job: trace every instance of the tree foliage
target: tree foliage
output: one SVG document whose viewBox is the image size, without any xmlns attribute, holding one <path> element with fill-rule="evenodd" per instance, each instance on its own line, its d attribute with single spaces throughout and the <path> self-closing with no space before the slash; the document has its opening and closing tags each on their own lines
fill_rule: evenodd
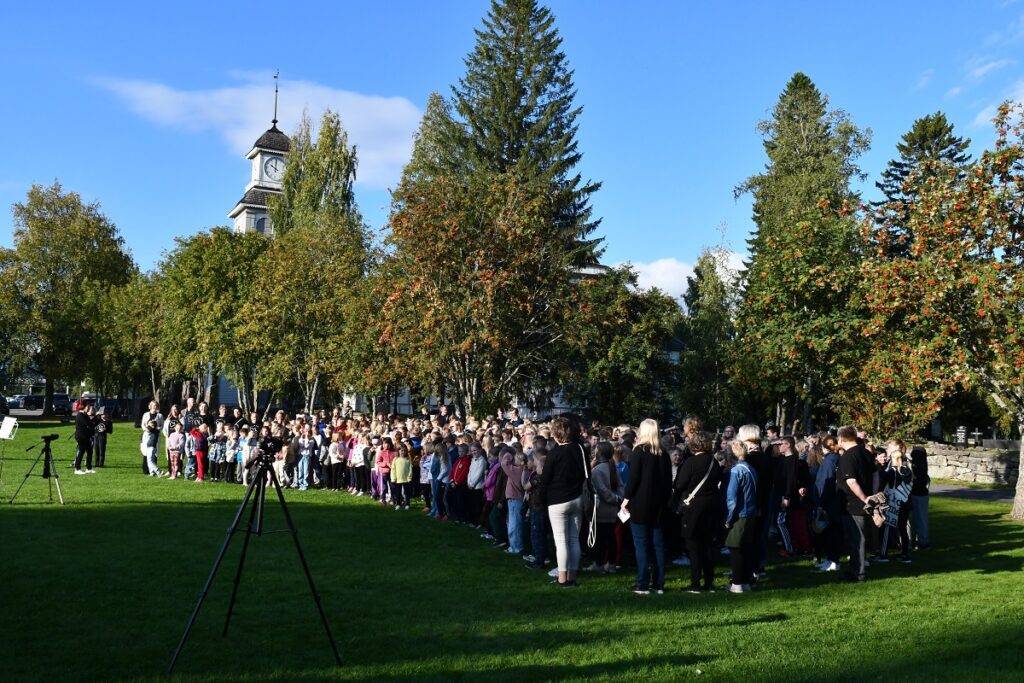
<svg viewBox="0 0 1024 683">
<path fill-rule="evenodd" d="M 236 233 L 225 227 L 217 227 L 185 238 L 177 238 L 175 248 L 160 262 L 158 279 L 160 296 L 155 322 L 158 331 L 156 361 L 169 374 L 193 379 L 202 390 L 209 372 L 223 372 L 240 390 L 239 400 L 246 409 L 254 409 L 257 394 L 256 373 L 265 350 L 260 339 L 241 334 L 244 321 L 243 307 L 254 294 L 255 270 L 258 259 L 268 248 L 268 240 L 258 233 Z"/>
<path fill-rule="evenodd" d="M 557 208 L 544 185 L 512 173 L 462 181 L 444 176 L 400 186 L 394 195 L 387 245 L 393 252 L 383 265 L 373 297 L 382 302 L 380 344 L 401 355 L 403 378 L 408 384 L 433 386 L 440 382 L 451 388 L 466 411 L 499 407 L 516 394 L 527 395 L 531 386 L 550 386 L 554 368 L 549 354 L 565 339 L 564 321 L 572 278 L 571 256 L 558 241 L 551 239 L 546 228 Z"/>
<path fill-rule="evenodd" d="M 305 116 L 297 134 L 293 137 L 281 195 L 270 199 L 270 210 L 276 238 L 256 266 L 254 294 L 246 300 L 245 336 L 262 341 L 263 351 L 258 372 L 263 384 L 283 393 L 292 382 L 302 391 L 304 409 L 311 410 L 326 381 L 336 388 L 347 388 L 357 376 L 345 340 L 353 294 L 362 291 L 368 264 L 370 237 L 352 194 L 357 164 L 356 148 L 350 145 L 339 115 L 327 109 L 321 120 L 316 141 L 311 140 L 309 119 Z"/>
<path fill-rule="evenodd" d="M 593 219 L 589 199 L 601 184 L 583 180 L 575 169 L 582 158 L 576 137 L 581 109 L 574 104 L 575 86 L 551 11 L 532 0 L 493 0 L 482 29 L 476 31 L 476 45 L 465 61 L 466 74 L 453 89 L 453 106 L 459 125 L 448 129 L 446 145 L 452 158 L 443 165 L 446 172 L 456 175 L 513 173 L 530 183 L 546 185 L 553 198 L 553 210 L 549 219 L 549 236 L 562 242 L 563 249 L 572 251 L 576 265 L 593 264 L 600 256 L 599 240 L 588 239 L 600 222 Z"/>
<path fill-rule="evenodd" d="M 695 265 L 693 275 L 687 278 L 687 289 L 683 297 L 686 313 L 682 323 L 681 334 L 683 348 L 680 359 L 679 382 L 675 398 L 682 412 L 701 415 L 712 425 L 721 426 L 738 418 L 741 411 L 739 390 L 729 374 L 730 361 L 737 335 L 735 318 L 738 301 L 738 292 L 727 269 L 725 249 L 704 249 Z"/>
<path fill-rule="evenodd" d="M 564 397 L 572 404 L 586 406 L 587 411 L 605 423 L 637 423 L 648 416 L 667 421 L 673 417 L 673 393 L 679 378 L 674 356 L 678 351 L 677 333 L 683 314 L 677 302 L 657 289 L 636 291 L 636 274 L 628 267 L 620 267 L 580 279 L 574 293 L 575 300 L 568 313 L 568 327 L 574 331 L 568 337 L 568 357 L 560 376 Z"/>
<path fill-rule="evenodd" d="M 953 134 L 953 124 L 947 121 L 945 114 L 939 111 L 916 120 L 911 128 L 897 145 L 898 158 L 889 161 L 880 181 L 875 184 L 884 196 L 883 200 L 875 204 L 876 208 L 892 213 L 892 220 L 888 222 L 893 233 L 887 238 L 891 253 L 906 256 L 913 237 L 906 234 L 906 224 L 910 206 L 916 200 L 916 188 L 925 183 L 930 173 L 946 164 L 961 168 L 970 162 L 970 155 L 966 153 L 971 141 Z M 942 162 L 937 165 L 929 162 Z"/>
<path fill-rule="evenodd" d="M 913 237 L 905 256 L 891 258 L 892 215 L 881 211 L 865 227 L 865 235 L 873 250 L 863 266 L 866 290 L 862 296 L 871 316 L 863 332 L 875 338 L 871 358 L 864 371 L 893 400 L 891 429 L 906 423 L 906 430 L 924 424 L 940 407 L 938 399 L 965 386 L 980 384 L 1001 407 L 1015 415 L 1018 425 L 1024 424 L 1024 236 L 1024 127 L 1021 122 L 1022 105 L 1004 104 L 996 121 L 997 139 L 994 147 L 966 168 L 940 160 L 929 161 L 921 172 L 910 175 L 914 198 L 907 214 L 907 234 Z M 1024 477 L 1018 481 L 1013 515 L 1024 518 Z"/>
<path fill-rule="evenodd" d="M 750 242 L 751 257 L 744 275 L 744 292 L 739 314 L 739 328 L 743 330 L 736 347 L 734 372 L 765 396 L 796 395 L 808 401 L 813 392 L 828 394 L 840 343 L 857 341 L 850 333 L 848 304 L 860 240 L 852 210 L 858 199 L 849 187 L 851 179 L 859 175 L 854 159 L 867 148 L 869 133 L 858 130 L 843 112 L 828 110 L 828 102 L 806 75 L 797 72 L 786 86 L 769 120 L 761 123 L 768 163 L 764 172 L 750 178 L 736 190 L 753 194 L 756 231 Z"/>
<path fill-rule="evenodd" d="M 96 330 L 103 325 L 99 305 L 103 292 L 128 281 L 135 271 L 135 265 L 114 224 L 102 214 L 98 203 L 84 203 L 79 194 L 65 190 L 58 181 L 50 186 L 32 185 L 25 202 L 13 205 L 14 247 L 0 255 L 0 307 L 8 309 L 20 332 L 15 335 L 30 350 L 32 367 L 46 378 L 45 414 L 52 412 L 53 381 L 60 379 L 70 383 L 85 377 L 93 354 L 101 352 L 90 347 Z"/>
</svg>

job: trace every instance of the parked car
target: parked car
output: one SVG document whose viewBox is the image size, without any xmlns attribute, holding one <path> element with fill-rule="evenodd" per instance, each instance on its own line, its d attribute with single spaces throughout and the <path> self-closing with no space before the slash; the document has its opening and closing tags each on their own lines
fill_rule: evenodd
<svg viewBox="0 0 1024 683">
<path fill-rule="evenodd" d="M 12 409 L 20 409 L 22 406 L 22 402 L 25 397 L 24 395 L 15 395 L 8 398 L 8 407 Z"/>
<path fill-rule="evenodd" d="M 83 396 L 76 399 L 75 400 L 72 405 L 72 410 L 76 413 L 88 406 L 91 406 L 95 404 L 97 400 L 95 396 Z"/>
<path fill-rule="evenodd" d="M 68 394 L 55 394 L 53 396 L 53 411 L 55 415 L 70 415 L 72 407 L 70 398 Z"/>
<path fill-rule="evenodd" d="M 44 397 L 40 395 L 25 395 L 21 401 L 20 407 L 24 410 L 41 410 L 43 407 Z"/>
</svg>

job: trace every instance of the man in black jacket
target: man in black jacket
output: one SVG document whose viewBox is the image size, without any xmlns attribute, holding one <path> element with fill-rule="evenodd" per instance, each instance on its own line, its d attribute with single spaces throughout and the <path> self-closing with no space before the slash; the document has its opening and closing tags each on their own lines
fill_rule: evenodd
<svg viewBox="0 0 1024 683">
<path fill-rule="evenodd" d="M 858 441 L 856 430 L 850 426 L 844 426 L 838 430 L 838 444 L 842 452 L 839 461 L 837 476 L 837 495 L 843 510 L 842 522 L 844 534 L 850 553 L 850 561 L 846 575 L 847 580 L 862 582 L 865 577 L 865 519 L 864 507 L 867 497 L 871 493 L 872 476 L 874 472 L 874 459 Z"/>
<path fill-rule="evenodd" d="M 75 438 L 77 445 L 77 450 L 75 460 L 75 474 L 96 474 L 92 468 L 93 446 L 93 439 L 95 431 L 95 426 L 92 418 L 93 406 L 87 406 L 78 411 L 75 424 Z M 81 470 L 83 454 L 86 460 L 86 470 Z"/>
</svg>

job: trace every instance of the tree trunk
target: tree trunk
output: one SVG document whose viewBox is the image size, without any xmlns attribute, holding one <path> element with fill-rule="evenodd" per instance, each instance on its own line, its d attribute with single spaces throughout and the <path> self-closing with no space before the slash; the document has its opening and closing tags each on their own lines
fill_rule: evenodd
<svg viewBox="0 0 1024 683">
<path fill-rule="evenodd" d="M 1011 517 L 1015 519 L 1024 519 L 1024 435 L 1020 438 L 1019 455 L 1018 454 L 1019 463 L 1018 474 Z M 1018 430 L 1022 436 L 1024 434 L 1024 413 L 1018 415 Z"/>
<path fill-rule="evenodd" d="M 49 417 L 53 415 L 53 405 L 54 383 L 53 379 L 48 375 L 45 380 L 45 384 L 43 410 L 43 417 Z"/>
</svg>

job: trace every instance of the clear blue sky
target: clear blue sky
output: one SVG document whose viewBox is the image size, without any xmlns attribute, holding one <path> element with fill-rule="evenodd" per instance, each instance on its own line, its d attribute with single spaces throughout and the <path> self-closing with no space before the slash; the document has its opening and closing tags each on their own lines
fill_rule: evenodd
<svg viewBox="0 0 1024 683">
<path fill-rule="evenodd" d="M 14 3 L 5 8 L 0 55 L 3 68 L 5 147 L 0 157 L 0 205 L 21 201 L 31 183 L 60 182 L 96 201 L 120 229 L 140 266 L 150 269 L 177 236 L 228 223 L 226 213 L 241 195 L 250 171 L 243 154 L 271 119 L 273 69 L 282 72 L 281 128 L 292 131 L 304 106 L 315 119 L 328 104 L 338 110 L 362 153 L 357 199 L 374 228 L 386 223 L 388 192 L 410 150 L 409 136 L 431 91 L 446 92 L 459 77 L 488 2 L 195 2 L 174 3 Z M 734 201 L 733 186 L 763 167 L 764 156 L 756 128 L 794 71 L 805 71 L 836 106 L 874 133 L 871 151 L 860 160 L 870 177 L 867 192 L 915 118 L 942 109 L 978 150 L 992 141 L 991 108 L 1004 98 L 1024 99 L 1024 3 L 1016 0 L 826 3 L 790 2 L 637 2 L 561 0 L 551 3 L 578 88 L 583 176 L 605 182 L 593 201 L 606 241 L 606 263 L 635 262 L 647 281 L 678 293 L 683 277 L 704 246 L 719 243 L 723 224 L 727 246 L 742 252 L 751 227 L 749 201 Z M 11 245 L 11 215 L 5 210 L 0 221 L 0 244 Z"/>
</svg>

